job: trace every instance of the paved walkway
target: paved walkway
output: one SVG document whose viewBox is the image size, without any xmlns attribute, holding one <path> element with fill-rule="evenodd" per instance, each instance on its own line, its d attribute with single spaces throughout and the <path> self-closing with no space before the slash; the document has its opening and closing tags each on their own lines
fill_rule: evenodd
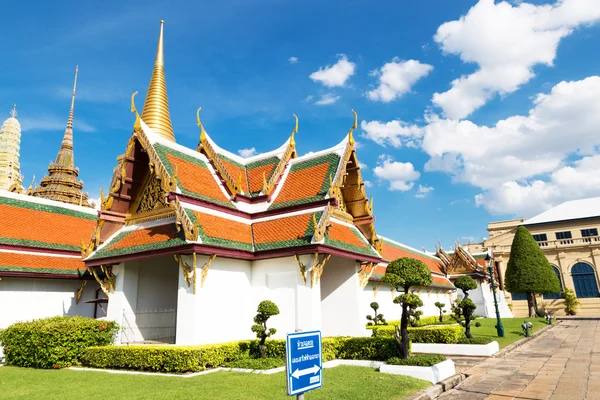
<svg viewBox="0 0 600 400">
<path fill-rule="evenodd" d="M 559 400 L 600 399 L 600 321 L 570 320 L 562 323 L 501 358 L 489 358 L 464 372 L 472 376 L 452 390 L 441 395 L 440 400 L 475 400 L 546 399 Z"/>
</svg>

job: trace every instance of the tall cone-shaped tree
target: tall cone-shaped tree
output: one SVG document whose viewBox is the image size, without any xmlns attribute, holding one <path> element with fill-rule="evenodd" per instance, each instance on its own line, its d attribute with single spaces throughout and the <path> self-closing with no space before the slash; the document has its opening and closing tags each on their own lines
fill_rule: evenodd
<svg viewBox="0 0 600 400">
<path fill-rule="evenodd" d="M 506 273 L 505 284 L 507 290 L 512 293 L 523 293 L 527 294 L 529 313 L 529 317 L 535 317 L 535 295 L 539 294 L 556 293 L 560 291 L 560 285 L 557 277 L 548 261 L 537 243 L 529 232 L 524 226 L 519 226 L 517 230 L 512 243 L 510 257 L 507 267 Z"/>
</svg>

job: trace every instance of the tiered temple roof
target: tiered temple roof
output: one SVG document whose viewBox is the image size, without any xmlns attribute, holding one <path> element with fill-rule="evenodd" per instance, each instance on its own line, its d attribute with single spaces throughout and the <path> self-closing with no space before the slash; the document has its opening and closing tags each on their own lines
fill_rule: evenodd
<svg viewBox="0 0 600 400">
<path fill-rule="evenodd" d="M 61 146 L 56 158 L 56 161 L 50 164 L 47 175 L 41 179 L 39 186 L 31 191 L 31 196 L 59 201 L 71 204 L 82 205 L 88 207 L 92 207 L 88 201 L 88 194 L 83 192 L 83 182 L 78 179 L 79 171 L 75 166 L 74 162 L 73 141 L 73 129 L 74 107 L 78 68 L 76 68 L 72 99 L 68 120 Z"/>
<path fill-rule="evenodd" d="M 17 113 L 15 104 L 10 114 L 12 116 L 6 120 L 0 129 L 0 190 L 10 190 L 13 188 L 20 188 L 22 184 L 22 178 L 20 172 L 19 158 L 20 156 L 20 148 L 21 128 L 19 122 L 16 118 Z"/>
<path fill-rule="evenodd" d="M 97 212 L 92 209 L 0 190 L 0 251 L 0 276 L 29 276 L 61 278 L 80 278 L 86 276 L 86 269 L 81 257 L 81 244 L 84 238 L 88 239 L 96 224 Z"/>
</svg>

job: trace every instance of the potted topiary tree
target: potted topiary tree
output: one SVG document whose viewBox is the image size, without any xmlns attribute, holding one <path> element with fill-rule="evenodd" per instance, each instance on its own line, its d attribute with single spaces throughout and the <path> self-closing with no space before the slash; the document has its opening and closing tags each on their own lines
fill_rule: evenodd
<svg viewBox="0 0 600 400">
<path fill-rule="evenodd" d="M 395 324 L 395 339 L 399 347 L 399 355 L 401 359 L 408 359 L 409 355 L 409 339 L 408 335 L 409 313 L 409 308 L 417 308 L 422 302 L 418 296 L 409 292 L 411 287 L 421 287 L 430 285 L 432 281 L 431 274 L 428 268 L 422 261 L 407 257 L 403 257 L 395 260 L 389 263 L 382 281 L 388 284 L 403 294 L 398 296 L 394 299 L 394 304 L 399 304 L 402 308 L 400 328 Z"/>
<path fill-rule="evenodd" d="M 439 310 L 439 321 L 440 323 L 443 322 L 443 315 L 446 311 L 444 310 L 445 304 L 446 303 L 436 302 L 434 304 Z"/>
<path fill-rule="evenodd" d="M 273 328 L 267 328 L 266 324 L 269 318 L 280 313 L 278 306 L 274 303 L 268 300 L 264 300 L 258 305 L 257 314 L 254 318 L 255 324 L 250 328 L 256 335 L 259 340 L 259 352 L 261 358 L 265 358 L 266 354 L 265 343 L 267 338 L 275 334 L 277 329 Z"/>
<path fill-rule="evenodd" d="M 538 244 L 529 232 L 524 226 L 518 227 L 512 242 L 510 257 L 506 271 L 505 285 L 507 290 L 511 293 L 523 293 L 527 294 L 527 298 L 529 311 L 529 317 L 536 317 L 536 302 L 535 295 L 539 294 L 556 293 L 560 291 L 560 284 L 556 275 Z"/>
<path fill-rule="evenodd" d="M 576 310 L 580 303 L 576 296 L 575 292 L 572 289 L 566 288 L 565 289 L 562 295 L 563 295 L 565 306 L 565 310 L 567 315 L 576 315 Z"/>
<path fill-rule="evenodd" d="M 367 315 L 366 317 L 369 322 L 366 324 L 370 326 L 374 325 L 376 326 L 379 325 L 387 325 L 387 323 L 385 319 L 383 314 L 378 314 L 377 311 L 379 308 L 379 304 L 376 302 L 371 302 L 370 305 L 374 312 L 372 316 L 371 315 Z"/>
<path fill-rule="evenodd" d="M 476 305 L 468 298 L 469 294 L 468 291 L 472 290 L 477 288 L 477 282 L 473 278 L 469 276 L 464 275 L 457 278 L 454 282 L 454 286 L 459 289 L 463 292 L 464 296 L 463 300 L 458 303 L 458 307 L 460 308 L 460 314 L 464 320 L 465 334 L 467 338 L 472 338 L 470 331 L 470 322 L 474 319 L 473 314 L 474 310 L 476 309 Z"/>
</svg>

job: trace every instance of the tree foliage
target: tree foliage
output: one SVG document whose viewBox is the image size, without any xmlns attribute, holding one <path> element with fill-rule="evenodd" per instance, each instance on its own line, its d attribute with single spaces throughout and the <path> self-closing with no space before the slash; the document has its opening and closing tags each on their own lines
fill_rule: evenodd
<svg viewBox="0 0 600 400">
<path fill-rule="evenodd" d="M 408 331 L 409 319 L 412 312 L 413 320 L 416 315 L 416 309 L 422 305 L 422 301 L 420 297 L 409 292 L 411 287 L 422 287 L 429 286 L 432 282 L 431 273 L 426 265 L 422 261 L 412 258 L 404 257 L 392 261 L 388 265 L 382 281 L 393 287 L 398 291 L 405 293 L 394 298 L 394 303 L 399 304 L 402 308 L 401 322 L 400 327 L 395 326 L 395 338 L 399 348 L 399 357 L 406 360 L 409 356 L 409 340 Z"/>
<path fill-rule="evenodd" d="M 463 275 L 457 278 L 454 282 L 454 286 L 462 291 L 464 295 L 464 298 L 468 298 L 468 292 L 469 290 L 473 290 L 477 288 L 477 283 L 471 276 Z"/>
<path fill-rule="evenodd" d="M 370 326 L 373 325 L 387 325 L 387 323 L 385 319 L 383 314 L 378 314 L 377 311 L 379 308 L 379 304 L 376 302 L 371 302 L 370 305 L 374 312 L 372 316 L 371 315 L 367 315 L 366 317 L 369 322 L 366 324 Z"/>
<path fill-rule="evenodd" d="M 524 226 L 518 227 L 512 242 L 510 257 L 506 270 L 505 287 L 511 293 L 526 293 L 528 297 L 528 304 L 530 317 L 535 317 L 535 294 L 544 294 L 560 292 L 560 284 L 556 275 L 548 261 L 537 243 L 529 232 Z"/>
<path fill-rule="evenodd" d="M 269 318 L 280 313 L 278 306 L 274 303 L 268 300 L 264 300 L 258 305 L 257 314 L 254 318 L 255 324 L 250 328 L 256 335 L 259 340 L 259 350 L 261 358 L 265 358 L 265 345 L 266 339 L 276 333 L 276 328 L 267 328 L 266 324 Z"/>
<path fill-rule="evenodd" d="M 444 310 L 445 304 L 446 303 L 436 302 L 434 304 L 439 310 L 439 322 L 443 322 L 443 313 L 447 312 Z"/>
<path fill-rule="evenodd" d="M 576 310 L 580 303 L 576 296 L 575 292 L 572 289 L 566 288 L 565 289 L 562 295 L 563 295 L 565 306 L 565 310 L 568 316 L 569 315 L 576 315 Z"/>
</svg>

